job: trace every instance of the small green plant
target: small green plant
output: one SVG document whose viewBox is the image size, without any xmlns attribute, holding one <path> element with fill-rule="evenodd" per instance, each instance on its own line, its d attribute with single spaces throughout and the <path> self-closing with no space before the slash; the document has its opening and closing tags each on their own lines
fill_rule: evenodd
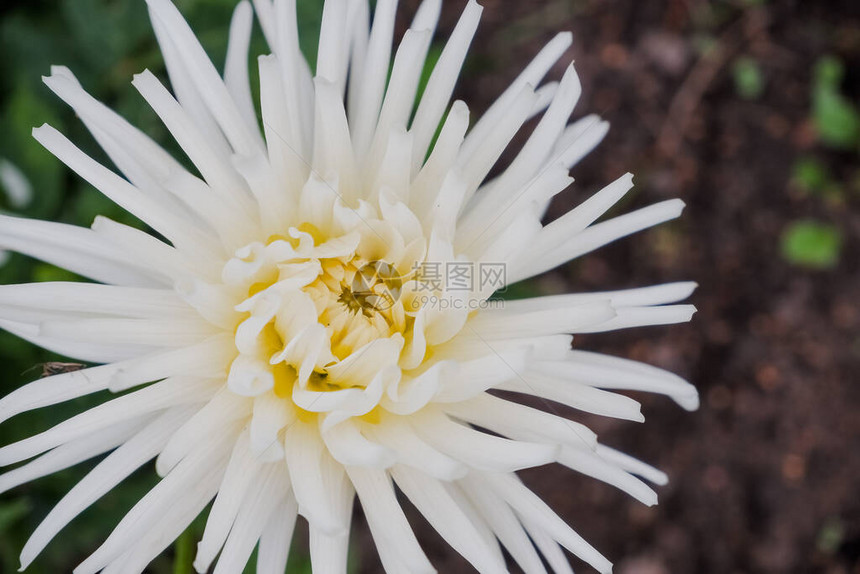
<svg viewBox="0 0 860 574">
<path fill-rule="evenodd" d="M 845 536 L 845 528 L 841 521 L 837 518 L 831 517 L 823 524 L 818 534 L 816 545 L 817 549 L 821 552 L 828 555 L 834 554 L 842 543 Z"/>
<path fill-rule="evenodd" d="M 839 261 L 842 243 L 842 236 L 840 232 L 835 226 L 810 220 L 796 221 L 788 227 L 782 237 L 781 245 L 783 257 L 791 264 L 812 269 L 830 269 L 835 267 Z"/>
<path fill-rule="evenodd" d="M 834 57 L 828 56 L 820 59 L 815 66 L 812 91 L 813 119 L 821 142 L 830 147 L 838 149 L 857 149 L 860 144 L 860 114 L 857 109 L 840 91 L 841 84 L 845 74 L 843 62 Z"/>
<path fill-rule="evenodd" d="M 805 157 L 797 161 L 793 167 L 791 180 L 793 185 L 802 191 L 808 194 L 816 194 L 825 190 L 832 182 L 827 168 L 823 163 L 816 159 L 811 157 Z"/>
<path fill-rule="evenodd" d="M 760 98 L 765 89 L 765 80 L 761 69 L 758 63 L 755 59 L 748 57 L 741 57 L 736 60 L 732 68 L 732 72 L 736 91 L 741 98 L 748 100 L 754 100 Z"/>
</svg>

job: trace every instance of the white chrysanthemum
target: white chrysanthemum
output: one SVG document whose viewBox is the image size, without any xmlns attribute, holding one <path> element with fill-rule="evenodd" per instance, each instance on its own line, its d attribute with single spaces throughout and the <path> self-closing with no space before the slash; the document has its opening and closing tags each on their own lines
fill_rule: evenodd
<svg viewBox="0 0 860 574">
<path fill-rule="evenodd" d="M 0 286 L 0 327 L 64 356 L 104 365 L 49 377 L 26 385 L 0 401 L 0 419 L 104 390 L 123 394 L 31 438 L 0 448 L 2 466 L 38 457 L 0 476 L 0 492 L 93 457 L 110 453 L 51 510 L 21 552 L 24 568 L 78 514 L 152 458 L 163 479 L 128 513 L 101 547 L 76 569 L 75 574 L 141 572 L 214 499 L 194 564 L 200 572 L 239 573 L 259 542 L 258 573 L 283 573 L 297 514 L 308 520 L 314 572 L 345 573 L 352 508 L 357 495 L 387 572 L 433 572 L 399 506 L 395 484 L 438 532 L 480 572 L 506 572 L 502 545 L 526 573 L 546 572 L 541 555 L 555 572 L 571 572 L 561 546 L 605 573 L 611 565 L 519 481 L 516 470 L 556 462 L 616 486 L 649 505 L 656 494 L 634 475 L 663 484 L 664 474 L 596 442 L 595 435 L 580 424 L 491 394 L 494 389 L 527 395 L 611 417 L 642 421 L 637 401 L 609 391 L 624 389 L 665 393 L 690 410 L 698 406 L 695 388 L 670 373 L 629 361 L 571 349 L 571 334 L 688 321 L 694 308 L 670 304 L 688 297 L 695 285 L 684 283 L 615 292 L 544 297 L 489 305 L 492 287 L 474 277 L 471 291 L 434 279 L 431 269 L 505 267 L 508 284 L 537 275 L 624 236 L 678 216 L 684 204 L 675 199 L 595 224 L 633 185 L 627 174 L 546 227 L 540 221 L 552 197 L 570 185 L 569 169 L 602 139 L 608 126 L 593 115 L 567 125 L 581 89 L 572 66 L 560 81 L 535 89 L 572 41 L 569 34 L 558 35 L 471 129 L 467 105 L 449 100 L 482 11 L 473 0 L 466 7 L 416 107 L 413 103 L 442 0 L 425 0 L 395 53 L 389 78 L 396 0 L 377 0 L 372 22 L 366 0 L 327 0 L 315 75 L 300 56 L 294 0 L 255 0 L 257 14 L 273 54 L 260 57 L 262 132 L 250 90 L 247 65 L 253 8 L 244 0 L 235 11 L 223 80 L 170 0 L 147 0 L 169 74 L 173 93 L 148 71 L 132 82 L 162 120 L 196 168 L 193 172 L 83 90 L 69 70 L 57 67 L 45 81 L 75 111 L 126 178 L 93 161 L 50 126 L 34 130 L 39 142 L 100 191 L 150 226 L 158 237 L 101 217 L 89 229 L 1 216 L 0 245 L 63 267 L 100 283 L 47 283 Z M 490 180 L 487 175 L 525 121 L 543 115 L 511 166 Z"/>
</svg>

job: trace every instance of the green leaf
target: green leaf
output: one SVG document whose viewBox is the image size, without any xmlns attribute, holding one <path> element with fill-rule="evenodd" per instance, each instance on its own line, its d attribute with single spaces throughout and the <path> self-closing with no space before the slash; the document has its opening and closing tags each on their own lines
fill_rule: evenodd
<svg viewBox="0 0 860 574">
<path fill-rule="evenodd" d="M 834 554 L 842 543 L 845 536 L 845 528 L 841 521 L 837 518 L 830 518 L 824 523 L 819 532 L 817 537 L 816 546 L 820 552 L 829 555 Z"/>
<path fill-rule="evenodd" d="M 81 277 L 70 271 L 45 263 L 41 263 L 34 267 L 32 281 L 37 282 L 75 281 L 81 281 Z"/>
<path fill-rule="evenodd" d="M 121 42 L 122 30 L 117 30 L 110 18 L 105 3 L 94 0 L 75 0 L 75 2 L 63 2 L 59 5 L 63 12 L 66 28 L 71 34 L 75 42 L 75 50 L 84 56 L 86 65 L 94 71 L 101 73 L 108 70 L 118 54 L 118 49 Z"/>
<path fill-rule="evenodd" d="M 19 498 L 0 505 L 0 533 L 5 532 L 30 511 L 31 506 L 28 500 L 24 498 Z"/>
<path fill-rule="evenodd" d="M 760 67 L 757 61 L 748 57 L 740 57 L 734 64 L 732 72 L 736 91 L 743 99 L 752 100 L 758 99 L 763 94 L 765 87 L 765 81 Z"/>
<path fill-rule="evenodd" d="M 416 106 L 420 101 L 428 84 L 433 71 L 442 53 L 444 46 L 439 44 L 432 44 L 428 50 L 427 57 L 422 72 L 416 94 Z"/>
<path fill-rule="evenodd" d="M 61 184 L 63 169 L 59 161 L 31 138 L 32 128 L 47 122 L 61 130 L 62 124 L 52 107 L 46 104 L 38 94 L 34 92 L 23 82 L 19 82 L 10 99 L 6 101 L 0 125 L 4 137 L 0 145 L 0 153 L 14 163 L 29 179 L 34 191 L 34 196 L 28 207 L 22 210 L 26 215 L 43 218 L 50 217 L 62 198 Z"/>
<path fill-rule="evenodd" d="M 194 534 L 193 529 L 190 525 L 180 536 L 174 544 L 175 552 L 173 574 L 193 574 L 194 545 Z"/>
<path fill-rule="evenodd" d="M 323 0 L 303 0 L 297 3 L 297 18 L 299 33 L 300 48 L 308 62 L 311 70 L 315 70 L 316 66 L 321 23 L 322 23 Z"/>
<path fill-rule="evenodd" d="M 823 191 L 831 182 L 831 178 L 826 166 L 815 158 L 809 157 L 799 159 L 794 165 L 792 172 L 792 183 L 806 193 L 815 193 Z"/>
<path fill-rule="evenodd" d="M 783 257 L 790 263 L 797 266 L 815 269 L 830 269 L 835 267 L 839 261 L 842 244 L 842 233 L 832 225 L 809 220 L 794 222 L 784 233 L 782 237 L 781 246 Z"/>
<path fill-rule="evenodd" d="M 812 97 L 813 101 L 813 119 L 820 139 L 825 145 L 838 149 L 852 149 L 860 145 L 860 114 L 854 105 L 840 93 L 840 88 L 844 75 L 844 66 L 839 60 L 833 57 L 825 57 L 817 62 L 814 74 L 814 81 Z"/>
</svg>

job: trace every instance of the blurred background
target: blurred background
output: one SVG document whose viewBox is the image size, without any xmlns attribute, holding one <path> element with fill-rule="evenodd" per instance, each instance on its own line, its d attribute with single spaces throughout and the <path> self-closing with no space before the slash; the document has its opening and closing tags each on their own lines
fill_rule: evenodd
<svg viewBox="0 0 860 574">
<path fill-rule="evenodd" d="M 860 361 L 860 258 L 860 3 L 855 1 L 747 0 L 484 0 L 484 20 L 456 93 L 479 115 L 557 31 L 574 31 L 572 54 L 585 88 L 577 114 L 599 113 L 613 126 L 603 145 L 574 170 L 575 186 L 559 198 L 550 216 L 560 214 L 627 171 L 635 172 L 637 186 L 618 212 L 677 196 L 689 204 L 683 219 L 610 246 L 516 290 L 517 295 L 613 289 L 692 279 L 702 285 L 693 300 L 700 310 L 690 325 L 581 337 L 577 346 L 649 362 L 682 374 L 701 389 L 702 409 L 689 415 L 661 397 L 639 396 L 647 422 L 644 426 L 566 413 L 596 429 L 604 443 L 627 451 L 668 471 L 672 482 L 660 490 L 661 505 L 648 509 L 608 486 L 557 467 L 545 467 L 525 473 L 525 479 L 589 541 L 616 562 L 616 574 L 705 574 L 860 573 L 860 386 L 856 380 Z M 98 159 L 107 161 L 69 110 L 40 83 L 52 64 L 68 65 L 92 93 L 173 150 L 166 131 L 128 82 L 144 67 L 165 74 L 142 0 L 6 0 L 0 9 L 0 208 L 7 213 L 89 225 L 96 214 L 138 224 L 68 171 L 29 137 L 31 128 L 49 122 Z M 154 483 L 154 470 L 147 466 L 75 521 L 28 571 L 35 573 L 68 572 L 104 539 L 125 511 Z M 22 544 L 50 508 L 92 465 L 84 465 L 18 488 L 0 497 L 0 572 L 15 572 Z M 223 62 L 228 24 L 235 0 L 176 0 L 217 64 Z M 40 375 L 40 363 L 58 359 L 0 332 L 0 396 Z M 0 426 L 0 442 L 6 444 L 59 421 L 93 403 L 83 400 L 18 417 Z M 16 255 L 2 256 L 0 283 L 74 279 L 65 271 Z M 472 571 L 428 527 L 415 520 L 419 535 L 441 573 Z M 153 573 L 188 573 L 199 523 L 150 568 Z M 314 61 L 322 0 L 299 0 L 303 51 Z M 359 520 L 354 538 L 353 573 L 381 572 L 366 526 Z M 310 573 L 304 540 L 293 545 L 289 573 Z M 465 2 L 447 0 L 439 38 L 446 38 Z M 401 0 L 399 30 L 403 32 L 418 0 Z M 259 30 L 255 31 L 253 53 L 265 51 Z M 22 175 L 33 184 L 31 198 L 19 181 Z M 443 46 L 435 43 L 426 74 Z M 560 78 L 565 61 L 552 74 Z"/>
</svg>

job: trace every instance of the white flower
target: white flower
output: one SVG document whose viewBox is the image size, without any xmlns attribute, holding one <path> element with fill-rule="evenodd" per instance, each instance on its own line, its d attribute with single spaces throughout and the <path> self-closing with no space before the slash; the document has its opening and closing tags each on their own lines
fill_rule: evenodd
<svg viewBox="0 0 860 574">
<path fill-rule="evenodd" d="M 680 215 L 683 203 L 675 199 L 595 224 L 632 186 L 627 174 L 546 227 L 540 223 L 549 201 L 572 182 L 567 171 L 602 139 L 608 125 L 591 115 L 567 125 L 581 89 L 572 66 L 559 82 L 535 89 L 572 42 L 569 33 L 555 38 L 471 129 L 467 105 L 449 100 L 482 10 L 473 0 L 466 8 L 413 112 L 418 82 L 440 11 L 440 0 L 425 0 L 397 49 L 389 78 L 396 0 L 378 0 L 372 21 L 363 0 L 326 1 L 315 74 L 300 56 L 294 0 L 256 0 L 256 11 L 273 54 L 260 57 L 262 134 L 246 69 L 253 10 L 245 0 L 235 10 L 223 80 L 170 0 L 147 0 L 174 94 L 146 70 L 132 82 L 168 128 L 196 169 L 189 171 L 142 133 L 86 93 L 69 70 L 57 66 L 44 82 L 76 112 L 127 179 L 93 161 L 49 125 L 33 131 L 39 142 L 100 191 L 150 226 L 159 237 L 100 217 L 90 229 L 1 216 L 0 246 L 51 262 L 100 283 L 48 283 L 0 286 L 0 327 L 62 355 L 103 366 L 52 376 L 26 385 L 0 400 L 0 419 L 100 391 L 125 393 L 43 432 L 0 449 L 0 465 L 33 460 L 0 476 L 0 492 L 104 453 L 110 453 L 52 509 L 21 552 L 25 568 L 74 517 L 152 458 L 162 479 L 74 572 L 142 572 L 214 498 L 194 564 L 198 571 L 240 572 L 259 542 L 258 573 L 283 573 L 297 514 L 308 520 L 314 572 L 345 573 L 352 506 L 357 495 L 387 572 L 434 572 L 397 503 L 395 484 L 443 537 L 480 572 L 506 572 L 502 545 L 526 573 L 545 571 L 538 551 L 555 572 L 571 572 L 561 546 L 605 573 L 611 565 L 518 480 L 516 470 L 556 462 L 616 486 L 650 506 L 657 496 L 637 475 L 662 485 L 663 473 L 596 442 L 596 436 L 581 424 L 490 394 L 497 389 L 612 417 L 642 421 L 637 401 L 611 391 L 622 389 L 665 393 L 690 410 L 698 405 L 695 388 L 670 373 L 629 361 L 571 349 L 571 334 L 688 321 L 694 308 L 670 304 L 689 296 L 695 285 L 684 283 L 614 292 L 553 296 L 489 304 L 494 288 L 475 277 L 470 291 L 449 282 L 448 268 L 505 267 L 508 284 L 539 274 L 615 240 Z M 487 175 L 525 121 L 543 115 L 516 159 L 496 178 Z M 433 270 L 446 269 L 441 285 Z"/>
</svg>

